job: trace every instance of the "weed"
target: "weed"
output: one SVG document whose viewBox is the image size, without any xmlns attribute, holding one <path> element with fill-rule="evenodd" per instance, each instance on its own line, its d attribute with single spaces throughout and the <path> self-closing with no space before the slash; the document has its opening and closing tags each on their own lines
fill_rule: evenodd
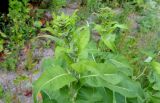
<svg viewBox="0 0 160 103">
<path fill-rule="evenodd" d="M 108 101 L 109 102 L 117 101 L 119 97 L 124 98 L 124 101 L 130 101 L 129 97 L 130 98 L 138 98 L 134 101 L 143 101 L 144 97 L 143 91 L 141 87 L 134 81 L 128 76 L 133 76 L 132 70 L 125 58 L 125 57 L 118 53 L 116 53 L 117 50 L 114 43 L 115 39 L 115 35 L 112 35 L 116 28 L 124 28 L 124 27 L 111 19 L 107 19 L 108 21 L 104 22 L 100 22 L 100 24 L 96 24 L 94 28 L 99 33 L 101 38 L 99 42 L 102 42 L 110 51 L 104 51 L 98 46 L 96 46 L 96 42 L 90 39 L 90 25 L 85 25 L 81 27 L 75 27 L 70 30 L 67 34 L 64 32 L 61 34 L 62 31 L 66 30 L 61 28 L 67 23 L 67 28 L 73 25 L 71 22 L 69 25 L 66 21 L 61 27 L 60 32 L 55 34 L 53 26 L 47 31 L 51 31 L 53 36 L 44 36 L 52 39 L 56 41 L 55 57 L 53 61 L 50 65 L 43 65 L 45 70 L 39 79 L 34 84 L 34 98 L 35 102 L 38 101 L 37 97 L 39 93 L 44 97 L 44 102 L 55 101 L 61 103 L 62 101 L 76 103 L 87 101 L 88 102 L 97 102 L 99 101 L 104 102 Z M 62 14 L 59 18 L 65 17 L 67 22 L 68 20 L 75 21 L 75 19 L 71 18 L 75 16 L 68 17 Z M 107 13 L 105 17 L 112 18 L 112 11 L 108 8 L 106 9 L 110 12 L 107 16 Z M 105 99 L 105 95 L 101 95 L 104 94 L 109 95 L 112 99 L 108 99 L 110 100 Z M 130 84 L 131 87 L 125 86 Z M 56 19 L 53 24 L 56 24 Z M 122 87 L 124 89 L 121 91 Z M 103 19 L 105 21 L 106 18 Z M 58 94 L 58 96 L 54 96 Z M 135 88 L 133 89 L 130 88 Z"/>
</svg>

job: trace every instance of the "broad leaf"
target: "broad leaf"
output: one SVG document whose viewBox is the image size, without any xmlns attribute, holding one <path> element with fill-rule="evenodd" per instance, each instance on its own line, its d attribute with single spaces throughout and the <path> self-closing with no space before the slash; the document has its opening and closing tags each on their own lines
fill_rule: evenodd
<svg viewBox="0 0 160 103">
<path fill-rule="evenodd" d="M 112 103 L 128 103 L 125 101 L 125 97 L 118 93 L 114 92 L 113 94 L 114 98 L 113 96 L 114 100 L 113 99 L 114 102 Z"/>
<path fill-rule="evenodd" d="M 46 95 L 42 95 L 43 97 L 43 103 L 64 103 L 62 102 L 67 103 L 71 103 L 71 99 L 72 97 L 70 91 L 70 89 L 66 87 L 64 87 L 56 91 L 52 91 L 51 89 L 47 89 L 47 90 L 41 92 L 44 93 L 42 92 L 46 93 Z M 47 95 L 50 94 L 49 96 Z M 47 96 L 47 100 L 46 98 Z"/>
<path fill-rule="evenodd" d="M 60 67 L 59 66 L 55 66 L 52 68 L 46 69 L 39 79 L 33 84 L 34 92 L 34 98 L 35 102 L 37 100 L 36 98 L 39 92 L 44 91 L 56 91 L 72 82 L 76 80 L 75 78 L 70 75 L 70 74 L 65 71 Z M 48 94 L 49 96 L 51 95 L 49 94 Z"/>
<path fill-rule="evenodd" d="M 104 89 L 106 88 L 101 88 L 87 87 L 83 86 L 85 87 L 82 87 L 79 91 L 77 95 L 76 102 L 77 103 L 112 103 L 112 95 L 111 97 L 112 94 L 113 93 L 107 90 Z M 109 95 L 110 98 L 108 98 Z"/>
<path fill-rule="evenodd" d="M 50 58 L 43 58 L 42 60 L 41 69 L 43 70 L 51 68 L 53 68 L 53 64 L 54 60 L 53 57 L 48 57 Z"/>
<path fill-rule="evenodd" d="M 97 63 L 93 61 L 89 61 L 85 60 L 87 61 L 82 61 L 75 63 L 71 65 L 74 70 L 81 74 L 81 73 L 85 73 L 89 71 L 91 71 L 93 73 L 102 74 L 100 73 L 105 73 L 112 74 L 117 72 L 118 70 L 113 64 L 109 63 Z"/>
<path fill-rule="evenodd" d="M 138 97 L 143 98 L 143 92 L 140 86 L 135 82 L 126 77 L 125 77 L 117 84 L 112 84 L 103 78 L 98 77 L 100 76 L 94 75 L 86 75 L 88 76 L 83 76 L 82 78 L 82 82 L 87 85 L 89 86 L 96 87 L 106 87 L 112 90 L 113 91 L 117 92 L 126 97 Z M 123 77 L 121 74 L 121 78 Z"/>
<path fill-rule="evenodd" d="M 109 34 L 106 36 L 102 36 L 102 40 L 106 46 L 110 49 L 115 52 L 116 51 L 116 47 L 114 43 L 115 39 L 115 35 Z"/>
<path fill-rule="evenodd" d="M 80 28 L 75 32 L 75 35 L 79 35 L 74 37 L 77 37 L 75 39 L 77 40 L 76 43 L 78 47 L 79 51 L 79 52 L 83 51 L 83 50 L 87 45 L 90 39 L 90 33 L 89 26 L 84 26 Z"/>
<path fill-rule="evenodd" d="M 114 55 L 116 54 L 112 54 L 110 53 L 107 57 L 105 62 L 108 62 L 106 63 L 110 62 L 116 66 L 119 70 L 119 71 L 124 73 L 125 75 L 129 76 L 133 76 L 133 69 L 126 58 L 122 55 L 118 54 Z"/>
<path fill-rule="evenodd" d="M 151 64 L 152 64 L 154 70 L 160 75 L 160 63 L 156 62 L 152 62 Z"/>
<path fill-rule="evenodd" d="M 150 83 L 151 85 L 152 83 L 152 88 L 157 91 L 160 91 L 160 75 L 155 72 L 157 71 L 154 71 L 150 73 L 148 77 L 148 79 Z"/>
<path fill-rule="evenodd" d="M 85 60 L 82 64 L 82 62 L 77 63 L 72 65 L 72 68 L 81 74 L 80 78 L 83 85 L 84 84 L 94 87 L 106 87 L 127 97 L 143 97 L 143 92 L 139 84 L 134 81 L 133 81 L 123 73 L 120 73 L 119 69 L 116 68 L 116 67 L 109 63 L 108 64 L 103 63 L 103 64 L 92 62 L 85 62 Z"/>
<path fill-rule="evenodd" d="M 59 47 L 60 46 L 56 47 L 55 53 L 54 62 L 52 62 L 56 65 L 58 65 L 64 68 L 67 68 L 71 63 L 72 65 L 72 62 L 71 57 L 70 59 L 67 52 L 69 52 L 69 50 L 67 48 Z"/>
</svg>

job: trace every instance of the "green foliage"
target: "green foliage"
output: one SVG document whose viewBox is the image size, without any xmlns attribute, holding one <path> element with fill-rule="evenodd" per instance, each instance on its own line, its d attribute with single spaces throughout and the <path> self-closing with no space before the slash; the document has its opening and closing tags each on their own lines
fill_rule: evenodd
<svg viewBox="0 0 160 103">
<path fill-rule="evenodd" d="M 11 37 L 9 38 L 12 43 L 16 45 L 18 44 L 20 46 L 24 44 L 25 40 L 27 40 L 33 36 L 35 29 L 32 25 L 32 18 L 28 15 L 30 11 L 29 7 L 28 9 L 27 6 L 28 0 L 22 0 L 21 2 L 17 0 L 12 0 L 9 5 L 10 5 L 9 12 L 9 17 L 11 20 L 12 21 L 10 25 L 11 25 L 9 34 L 7 34 Z"/>
<path fill-rule="evenodd" d="M 4 23 L 0 34 L 0 52 L 5 53 L 5 61 L 0 63 L 0 68 L 6 68 L 9 70 L 14 70 L 17 66 L 17 62 L 19 58 L 19 52 L 26 42 L 30 41 L 30 39 L 36 35 L 36 31 L 40 29 L 41 34 L 35 38 L 37 39 L 46 38 L 54 42 L 55 50 L 55 54 L 54 58 L 44 59 L 42 65 L 43 72 L 39 79 L 33 83 L 33 92 L 34 102 L 53 103 L 129 103 L 160 103 L 160 60 L 159 53 L 160 49 L 159 45 L 160 43 L 158 39 L 159 35 L 159 26 L 160 22 L 159 17 L 159 0 L 81 0 L 80 11 L 76 11 L 71 15 L 65 15 L 65 13 L 58 15 L 55 12 L 61 8 L 66 6 L 68 1 L 66 0 L 44 0 L 41 5 L 43 9 L 43 5 L 47 2 L 51 4 L 47 4 L 51 11 L 55 11 L 52 15 L 54 19 L 46 23 L 46 27 L 41 29 L 42 22 L 36 19 L 41 17 L 37 12 L 36 18 L 29 16 L 30 10 L 27 6 L 28 0 L 10 0 L 10 7 L 8 17 L 8 23 L 4 27 Z M 26 67 L 29 70 L 35 66 L 33 58 L 32 51 L 27 52 Z M 14 84 L 18 84 L 29 78 L 23 75 L 18 77 L 14 80 Z M 6 103 L 11 102 L 11 96 L 8 91 L 3 95 Z M 3 88 L 0 88 L 0 97 L 3 92 Z M 84 21 L 79 21 L 79 18 L 83 19 Z M 87 16 L 90 21 L 86 21 Z M 32 39 L 33 43 L 35 39 Z"/>
<path fill-rule="evenodd" d="M 160 64 L 156 62 L 152 62 L 152 66 L 153 66 L 156 72 L 156 73 L 160 75 Z"/>
<path fill-rule="evenodd" d="M 103 4 L 100 2 L 103 0 L 88 0 L 86 1 L 87 5 L 85 6 L 87 6 L 89 11 L 92 12 L 96 11 L 101 7 L 102 7 Z"/>
<path fill-rule="evenodd" d="M 97 13 L 98 19 L 98 21 L 101 23 L 97 25 L 96 23 L 95 30 L 101 35 L 101 39 L 108 48 L 115 52 L 116 51 L 116 47 L 114 41 L 115 43 L 116 36 L 115 32 L 117 29 L 118 28 L 122 29 L 126 29 L 125 25 L 120 24 L 116 21 L 113 20 L 115 20 L 114 16 L 116 16 L 113 11 L 109 8 L 105 7 L 107 8 L 101 8 L 98 14 Z"/>
<path fill-rule="evenodd" d="M 4 34 L 4 33 L 0 31 L 0 39 L 1 37 L 0 42 L 0 51 L 1 53 L 4 49 L 3 45 L 4 43 L 4 38 L 8 37 Z"/>
<path fill-rule="evenodd" d="M 146 91 L 147 96 L 147 100 L 153 103 L 157 103 L 160 102 L 160 93 L 159 95 L 160 89 L 160 81 L 159 83 L 160 79 L 160 74 L 159 73 L 160 67 L 160 63 L 154 61 L 151 63 L 154 70 L 153 73 L 152 71 L 148 77 L 150 84 L 147 88 L 147 93 Z"/>
<path fill-rule="evenodd" d="M 0 98 L 4 97 L 3 96 L 3 88 L 1 84 L 0 86 Z"/>
<path fill-rule="evenodd" d="M 12 103 L 12 96 L 10 92 L 11 91 L 6 91 L 4 94 L 4 102 L 7 103 Z"/>
<path fill-rule="evenodd" d="M 17 76 L 14 80 L 14 84 L 18 85 L 19 84 L 26 80 L 30 80 L 29 79 L 28 77 L 24 75 L 19 75 L 21 76 Z"/>
<path fill-rule="evenodd" d="M 8 54 L 4 62 L 0 62 L 0 66 L 2 69 L 13 70 L 13 72 L 16 68 L 16 65 L 18 61 L 18 56 L 17 51 L 15 51 L 10 54 Z"/>
<path fill-rule="evenodd" d="M 51 0 L 50 5 L 50 10 L 51 8 L 54 12 L 55 11 L 59 10 L 62 6 L 66 6 L 67 2 L 67 0 Z"/>
<path fill-rule="evenodd" d="M 63 103 L 65 100 L 65 103 L 95 103 L 99 102 L 104 103 L 157 103 L 160 101 L 159 89 L 160 85 L 159 68 L 160 64 L 153 61 L 159 61 L 159 58 L 156 53 L 159 51 L 158 44 L 153 43 L 152 48 L 148 45 L 147 49 L 138 48 L 138 46 L 143 44 L 138 44 L 140 39 L 142 38 L 138 35 L 148 32 L 144 30 L 150 30 L 156 33 L 159 31 L 156 26 L 159 25 L 155 23 L 155 21 L 159 22 L 157 12 L 158 6 L 152 2 L 140 0 L 132 1 L 112 1 L 112 4 L 117 3 L 113 6 L 123 6 L 125 10 L 121 12 L 122 14 L 117 13 L 108 7 L 103 7 L 106 3 L 111 1 L 104 0 L 100 1 L 96 0 L 94 1 L 90 0 L 82 2 L 89 7 L 85 10 L 91 10 L 88 12 L 94 12 L 95 20 L 80 26 L 76 25 L 77 21 L 77 17 L 75 13 L 73 15 L 69 16 L 62 14 L 59 16 L 53 14 L 55 18 L 46 28 L 42 29 L 42 31 L 49 31 L 51 35 L 38 36 L 48 38 L 55 41 L 55 58 L 45 59 L 42 67 L 44 71 L 39 79 L 33 84 L 34 94 L 34 101 L 38 103 L 39 99 L 38 94 L 41 94 L 43 98 L 43 103 Z M 138 25 L 136 33 L 139 34 L 134 36 L 129 34 L 132 33 L 132 28 L 129 27 L 128 18 L 130 14 L 135 12 L 141 17 L 138 22 L 136 21 Z M 126 23 L 128 25 L 120 24 L 118 21 L 122 23 Z"/>
<path fill-rule="evenodd" d="M 0 49 L 1 53 L 3 51 L 5 54 L 6 55 L 5 60 L 3 63 L 0 63 L 0 67 L 6 69 L 11 70 L 15 70 L 16 68 L 17 63 L 19 54 L 19 52 L 27 41 L 32 38 L 36 34 L 36 30 L 37 28 L 33 26 L 33 18 L 29 15 L 30 11 L 30 10 L 28 7 L 28 0 L 21 0 L 23 1 L 15 0 L 10 0 L 9 5 L 9 13 L 7 19 L 7 23 L 2 27 L 2 31 L 0 33 L 0 37 L 3 39 L 0 39 Z"/>
<path fill-rule="evenodd" d="M 74 14 L 70 17 L 71 16 L 67 16 L 63 13 L 62 12 L 61 16 L 58 16 L 54 14 L 53 15 L 54 20 L 52 21 L 51 22 L 46 28 L 42 29 L 42 31 L 48 31 L 52 33 L 52 35 L 55 35 L 57 37 L 61 37 L 68 36 L 69 35 L 69 31 L 70 33 L 73 27 L 74 28 L 75 27 L 76 15 Z"/>
<path fill-rule="evenodd" d="M 56 33 L 51 31 L 54 31 L 54 26 L 48 30 L 52 33 L 53 37 L 57 37 L 66 43 L 64 45 L 56 44 L 55 55 L 54 59 L 51 63 L 49 58 L 50 64 L 44 64 L 43 67 L 44 71 L 40 78 L 33 84 L 34 94 L 34 101 L 37 102 L 39 101 L 37 96 L 40 92 L 44 97 L 44 103 L 49 101 L 61 103 L 65 101 L 65 103 L 80 103 L 84 102 L 88 103 L 89 102 L 93 103 L 98 102 L 119 102 L 122 96 L 124 102 L 126 103 L 130 101 L 130 99 L 134 99 L 134 102 L 141 103 L 144 101 L 144 93 L 139 83 L 138 83 L 131 78 L 133 75 L 132 69 L 129 64 L 125 58 L 121 58 L 120 54 L 115 53 L 113 54 L 108 51 L 104 51 L 96 45 L 96 41 L 90 39 L 91 32 L 90 31 L 95 28 L 100 33 L 102 38 L 99 42 L 104 42 L 108 48 L 114 51 L 116 50 L 112 48 L 114 40 L 110 37 L 108 37 L 112 39 L 103 39 L 103 35 L 107 35 L 104 38 L 114 32 L 116 28 L 125 28 L 123 26 L 114 21 L 109 20 L 100 24 L 96 24 L 92 29 L 89 25 L 78 27 L 70 28 L 66 35 Z M 74 18 L 63 15 L 60 16 L 67 18 L 65 21 L 71 20 L 72 18 L 74 22 Z M 64 33 L 62 27 L 66 24 L 63 24 L 59 30 L 60 33 Z M 111 55 L 116 56 L 116 58 L 112 58 Z M 66 26 L 72 26 L 72 23 Z M 108 95 L 110 98 L 106 99 Z M 56 25 L 56 19 L 54 23 Z"/>
<path fill-rule="evenodd" d="M 140 31 L 142 32 L 146 32 L 146 33 L 150 31 L 154 32 L 157 31 L 159 32 L 159 27 L 158 29 L 160 22 L 160 20 L 158 15 L 156 15 L 160 13 L 159 11 L 159 7 L 156 7 L 154 4 L 153 6 L 150 2 L 150 4 L 147 5 L 149 5 L 146 9 L 142 15 L 143 15 L 142 19 L 139 20 L 140 26 Z"/>
</svg>

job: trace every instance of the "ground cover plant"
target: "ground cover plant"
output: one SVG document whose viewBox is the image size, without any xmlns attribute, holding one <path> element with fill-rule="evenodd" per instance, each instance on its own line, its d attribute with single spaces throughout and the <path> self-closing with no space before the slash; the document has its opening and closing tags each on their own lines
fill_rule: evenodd
<svg viewBox="0 0 160 103">
<path fill-rule="evenodd" d="M 15 88 L 21 89 L 20 85 L 24 82 L 29 82 L 28 90 L 25 93 L 13 95 L 11 90 L 6 90 L 0 79 L 0 100 L 1 100 L 7 103 L 12 103 L 12 101 L 20 103 L 23 102 L 17 95 L 24 95 L 27 97 L 32 96 L 34 103 L 160 103 L 160 42 L 159 38 L 160 30 L 159 28 L 160 24 L 160 4 L 159 0 L 60 0 L 50 0 L 52 1 L 44 0 L 10 0 L 9 14 L 0 16 L 2 21 L 0 24 L 1 29 L 0 32 L 0 67 L 4 70 L 15 70 L 19 73 L 13 81 L 18 86 Z M 45 50 L 50 49 L 54 52 L 54 56 L 50 56 L 46 58 L 36 57 L 34 51 L 38 52 L 44 49 Z M 32 78 L 35 72 L 40 73 L 40 77 L 33 81 Z M 31 72 L 31 76 L 22 75 L 22 72 Z M 36 70 L 35 67 L 41 61 L 41 65 Z M 18 65 L 24 62 L 24 67 L 22 71 L 22 67 Z M 25 60 L 21 60 L 24 54 Z M 68 15 L 68 9 L 70 13 Z M 43 54 L 47 54 L 45 51 Z"/>
</svg>

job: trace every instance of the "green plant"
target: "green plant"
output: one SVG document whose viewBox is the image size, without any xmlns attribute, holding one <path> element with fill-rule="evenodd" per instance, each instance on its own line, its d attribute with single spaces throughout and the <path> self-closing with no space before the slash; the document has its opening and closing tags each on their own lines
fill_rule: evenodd
<svg viewBox="0 0 160 103">
<path fill-rule="evenodd" d="M 13 42 L 11 43 L 17 45 L 18 43 L 18 46 L 24 46 L 22 45 L 26 42 L 25 41 L 30 39 L 34 34 L 36 29 L 32 26 L 33 24 L 33 20 L 29 15 L 30 10 L 31 9 L 27 8 L 28 0 L 24 0 L 20 1 L 16 0 L 12 0 L 9 5 L 10 5 L 9 12 L 9 18 L 11 19 L 12 23 L 10 25 L 12 26 L 10 27 L 11 29 L 9 33 L 10 37 L 9 39 Z"/>
<path fill-rule="evenodd" d="M 142 16 L 142 19 L 139 20 L 140 28 L 140 32 L 145 32 L 146 33 L 150 31 L 151 32 L 159 32 L 159 28 L 158 28 L 160 23 L 159 16 L 156 14 L 159 14 L 159 6 L 157 7 L 152 6 L 154 7 L 150 7 L 153 5 L 149 4 L 151 5 L 147 8 L 146 9 L 142 14 L 143 18 Z"/>
<path fill-rule="evenodd" d="M 2 85 L 0 85 L 0 98 L 4 97 L 3 96 L 3 91 L 4 93 Z"/>
<path fill-rule="evenodd" d="M 42 37 L 46 37 L 52 39 L 56 42 L 55 55 L 54 60 L 50 59 L 44 61 L 46 62 L 42 65 L 44 71 L 39 79 L 33 84 L 34 94 L 34 101 L 38 103 L 39 99 L 38 94 L 41 94 L 43 98 L 43 102 L 46 103 L 52 102 L 53 103 L 87 103 L 105 102 L 114 103 L 121 101 L 123 103 L 144 103 L 144 93 L 142 88 L 138 82 L 133 79 L 133 69 L 127 61 L 125 57 L 117 52 L 115 43 L 115 39 L 116 35 L 112 35 L 116 32 L 117 27 L 122 29 L 125 27 L 110 19 L 107 18 L 108 21 L 104 22 L 106 20 L 104 17 L 104 21 L 99 24 L 95 24 L 92 29 L 89 24 L 85 25 L 81 27 L 77 27 L 71 28 L 66 34 L 66 30 L 61 28 L 68 22 L 64 23 L 59 30 L 57 34 L 57 29 L 53 27 L 49 29 L 44 29 L 51 32 L 53 36 L 47 35 Z M 94 27 L 99 34 L 101 38 L 98 42 L 90 38 L 92 32 L 90 32 Z M 100 47 L 99 43 L 103 43 L 108 49 L 113 51 L 104 50 Z M 68 18 L 67 15 L 65 21 L 75 21 L 75 19 L 71 20 L 72 16 Z M 111 17 L 112 13 L 107 15 L 107 12 L 105 17 Z M 75 22 L 66 26 L 72 26 Z M 65 15 L 62 15 L 63 18 Z"/>
<path fill-rule="evenodd" d="M 14 70 L 12 71 L 16 70 L 17 65 L 16 67 L 16 65 L 18 60 L 18 55 L 17 51 L 15 51 L 9 54 L 7 54 L 6 58 L 5 56 L 5 61 L 1 62 L 0 63 L 0 67 L 5 70 Z"/>
<path fill-rule="evenodd" d="M 160 91 L 160 81 L 159 83 L 160 79 L 160 63 L 154 61 L 152 62 L 151 63 L 153 69 L 152 73 L 151 71 L 148 77 L 150 84 L 147 88 L 146 90 L 147 90 L 146 94 L 147 92 L 147 96 L 148 98 L 147 99 L 149 102 L 156 103 L 160 102 L 160 93 L 159 95 Z"/>
<path fill-rule="evenodd" d="M 0 38 L 1 36 L 0 43 L 0 51 L 1 53 L 4 49 L 3 44 L 4 46 L 4 38 L 8 37 L 4 34 L 4 33 L 0 31 Z"/>
<path fill-rule="evenodd" d="M 7 103 L 12 103 L 12 96 L 10 91 L 6 91 L 4 95 L 4 102 Z"/>
<path fill-rule="evenodd" d="M 30 8 L 28 8 L 28 0 L 10 0 L 10 11 L 8 15 L 7 22 L 0 22 L 0 52 L 4 61 L 0 63 L 0 68 L 5 68 L 8 70 L 15 70 L 18 66 L 17 62 L 21 62 L 20 56 L 20 52 L 23 47 L 31 50 L 26 50 L 25 54 L 26 54 L 25 68 L 29 70 L 35 67 L 36 62 L 34 62 L 40 58 L 35 59 L 32 53 L 34 48 L 30 47 L 26 48 L 24 47 L 27 42 L 31 42 L 39 48 L 44 46 L 48 47 L 51 42 L 55 47 L 55 56 L 47 59 L 44 59 L 41 67 L 43 72 L 39 79 L 33 83 L 33 92 L 34 102 L 53 103 L 130 103 L 159 103 L 160 101 L 160 43 L 159 39 L 160 35 L 159 5 L 159 0 L 80 0 L 81 4 L 78 11 L 77 11 L 70 16 L 64 14 L 54 13 L 67 5 L 68 0 L 41 0 L 40 8 L 44 8 L 48 7 L 55 12 L 51 15 L 54 19 L 46 23 L 46 27 L 41 28 L 42 24 L 39 20 L 43 14 L 44 10 L 40 9 L 33 11 L 36 15 L 32 16 L 30 14 Z M 0 85 L 0 97 L 3 97 L 4 102 L 10 103 L 14 97 L 11 95 L 10 90 L 4 91 Z M 20 85 L 22 81 L 30 79 L 28 77 L 21 75 L 16 78 L 13 82 Z M 39 43 L 35 43 L 35 39 L 46 38 L 48 39 L 43 40 L 43 45 L 39 45 Z M 30 41 L 36 35 L 40 30 L 40 34 L 36 38 Z M 84 21 L 79 21 L 79 17 Z M 131 23 L 135 24 L 133 28 Z M 91 21 L 86 21 L 87 18 Z"/>
<path fill-rule="evenodd" d="M 57 0 L 51 0 L 50 5 L 50 9 L 52 9 L 54 11 L 58 11 L 62 6 L 66 6 L 67 2 L 67 0 L 59 0 L 61 1 Z"/>
<path fill-rule="evenodd" d="M 7 19 L 7 23 L 4 25 L 2 25 L 2 30 L 0 33 L 0 37 L 1 35 L 2 39 L 0 39 L 0 52 L 3 51 L 5 55 L 5 61 L 2 63 L 0 63 L 0 67 L 6 69 L 11 70 L 15 70 L 17 66 L 17 63 L 20 50 L 22 49 L 25 43 L 29 41 L 32 37 L 36 35 L 36 32 L 37 28 L 33 26 L 33 19 L 29 14 L 30 10 L 28 7 L 28 0 L 21 0 L 23 1 L 15 0 L 10 0 L 9 5 L 9 13 Z"/>
<path fill-rule="evenodd" d="M 62 12 L 61 16 L 57 16 L 57 15 L 53 13 L 53 16 L 54 20 L 49 23 L 51 24 L 48 24 L 46 28 L 42 29 L 42 31 L 48 31 L 52 33 L 52 35 L 55 35 L 57 37 L 63 37 L 68 36 L 71 31 L 72 33 L 72 29 L 73 31 L 75 27 L 76 15 L 74 14 L 70 17 L 71 16 L 67 16 L 63 13 Z"/>
</svg>

